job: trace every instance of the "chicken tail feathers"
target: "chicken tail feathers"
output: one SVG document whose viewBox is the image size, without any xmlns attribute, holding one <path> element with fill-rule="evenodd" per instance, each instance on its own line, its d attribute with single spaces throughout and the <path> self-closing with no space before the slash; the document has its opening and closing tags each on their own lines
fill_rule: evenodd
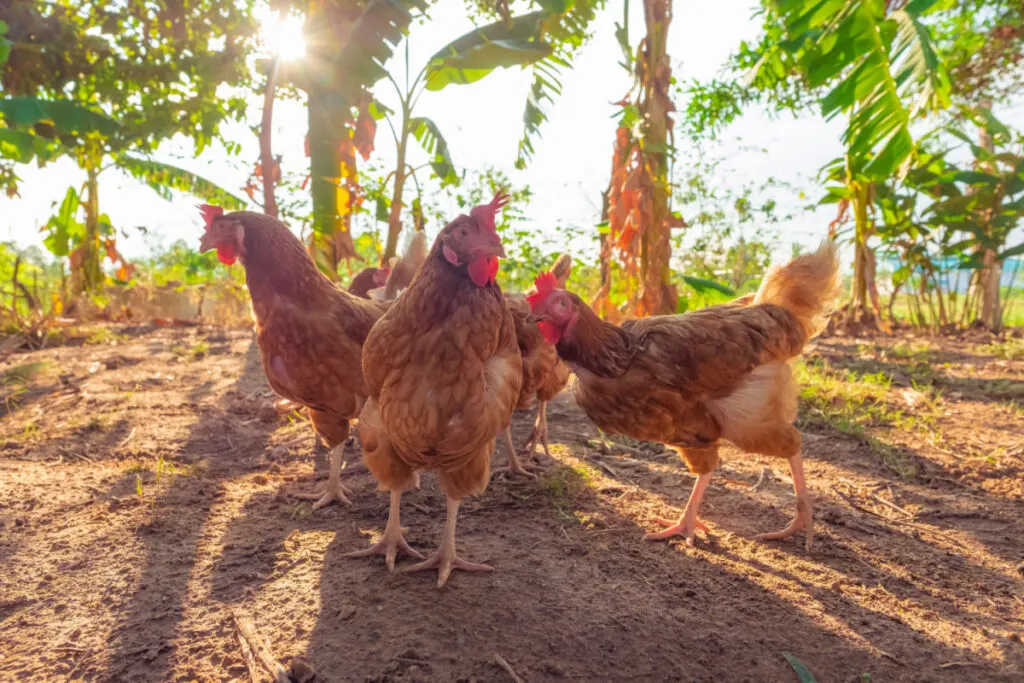
<svg viewBox="0 0 1024 683">
<path fill-rule="evenodd" d="M 841 282 L 837 246 L 833 241 L 825 241 L 815 252 L 799 256 L 787 264 L 770 269 L 754 299 L 754 304 L 774 304 L 789 311 L 797 318 L 808 338 L 814 337 L 824 329 L 830 315 L 834 311 L 841 293 Z"/>
</svg>

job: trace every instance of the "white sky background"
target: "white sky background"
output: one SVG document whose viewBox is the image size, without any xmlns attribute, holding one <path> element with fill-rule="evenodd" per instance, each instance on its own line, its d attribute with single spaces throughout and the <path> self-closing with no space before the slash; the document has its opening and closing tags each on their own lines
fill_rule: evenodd
<svg viewBox="0 0 1024 683">
<path fill-rule="evenodd" d="M 513 169 L 522 129 L 522 113 L 530 80 L 529 70 L 498 70 L 478 83 L 423 94 L 414 114 L 432 118 L 444 134 L 457 167 L 470 174 L 489 165 L 505 170 L 517 184 L 529 184 L 535 196 L 524 212 L 529 228 L 550 233 L 559 225 L 593 226 L 599 219 L 600 193 L 608 184 L 617 108 L 613 104 L 630 88 L 631 78 L 618 64 L 622 55 L 613 35 L 615 22 L 622 19 L 622 0 L 610 0 L 593 24 L 593 38 L 581 51 L 572 70 L 562 74 L 563 93 L 550 108 L 532 163 L 524 172 Z M 817 199 L 822 192 L 813 179 L 821 165 L 841 154 L 842 117 L 828 124 L 816 115 L 772 120 L 762 111 L 752 110 L 727 130 L 721 145 L 729 157 L 712 181 L 736 188 L 772 176 L 808 191 L 808 200 Z M 677 0 L 667 48 L 678 80 L 713 78 L 741 40 L 756 38 L 759 24 L 751 17 L 757 3 L 750 0 Z M 201 226 L 194 198 L 180 194 L 169 203 L 136 181 L 113 170 L 100 176 L 100 207 L 118 228 L 130 232 L 118 242 L 128 259 L 145 255 L 154 243 L 166 245 L 179 238 L 197 241 Z M 0 240 L 11 240 L 20 245 L 41 244 L 40 229 L 70 185 L 81 186 L 85 174 L 67 159 L 44 167 L 20 166 L 20 198 L 0 197 Z M 248 127 L 240 124 L 228 128 L 228 136 L 243 145 L 242 156 L 229 157 L 216 147 L 195 159 L 188 144 L 169 142 L 162 147 L 156 159 L 189 168 L 239 195 L 258 155 L 258 141 Z M 461 0 L 445 0 L 431 9 L 428 23 L 413 26 L 410 33 L 410 66 L 415 72 L 444 44 L 473 28 Z M 304 172 L 308 167 L 303 144 L 307 123 L 304 103 L 280 100 L 275 107 L 273 148 L 284 156 L 284 169 Z M 780 256 L 789 255 L 791 243 L 815 244 L 824 234 L 835 207 L 825 207 L 812 212 L 795 211 L 795 218 L 777 226 Z M 394 163 L 396 149 L 384 121 L 379 124 L 373 163 L 390 169 Z M 634 47 L 642 34 L 642 3 L 633 2 L 630 26 Z M 1024 129 L 1024 109 L 1017 107 L 996 113 L 1013 128 Z M 392 86 L 383 80 L 374 91 L 382 101 L 396 109 Z M 388 68 L 402 83 L 403 53 L 401 45 Z M 262 97 L 252 97 L 249 125 L 258 124 Z M 141 225 L 150 231 L 148 241 L 132 228 Z M 789 211 L 807 204 L 793 196 Z M 763 148 L 766 153 L 743 151 L 740 147 Z M 427 226 L 432 235 L 441 226 Z M 413 155 L 414 166 L 424 160 Z M 676 166 L 688 161 L 681 155 Z"/>
</svg>

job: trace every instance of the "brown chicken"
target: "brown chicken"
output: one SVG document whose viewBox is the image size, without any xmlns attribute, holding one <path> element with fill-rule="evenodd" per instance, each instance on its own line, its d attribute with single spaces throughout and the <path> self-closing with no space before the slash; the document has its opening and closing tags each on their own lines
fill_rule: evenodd
<svg viewBox="0 0 1024 683">
<path fill-rule="evenodd" d="M 517 342 L 523 359 L 523 381 L 516 410 L 529 410 L 536 400 L 538 407 L 538 412 L 534 427 L 524 447 L 525 465 L 520 461 L 511 437 L 511 425 L 505 429 L 505 436 L 508 453 L 508 464 L 499 470 L 532 478 L 536 475 L 529 471 L 536 453 L 537 444 L 541 444 L 546 455 L 550 458 L 546 414 L 546 404 L 566 386 L 570 373 L 569 367 L 560 360 L 553 345 L 546 341 L 537 324 L 528 320 L 530 309 L 526 298 L 534 289 L 525 295 L 517 294 L 506 295 L 506 300 L 512 313 L 515 324 Z M 551 269 L 557 287 L 563 289 L 571 273 L 572 260 L 568 254 L 562 254 Z"/>
<path fill-rule="evenodd" d="M 541 275 L 530 303 L 541 330 L 577 373 L 576 398 L 589 417 L 605 431 L 663 443 L 677 450 L 698 478 L 684 512 L 678 520 L 657 520 L 667 528 L 645 537 L 654 541 L 682 534 L 692 546 L 696 529 L 707 531 L 698 516 L 700 503 L 718 461 L 718 444 L 723 438 L 746 452 L 786 458 L 790 463 L 797 500 L 797 515 L 784 530 L 757 536 L 761 540 L 785 538 L 804 528 L 808 551 L 813 541 L 812 501 L 807 491 L 800 452 L 801 436 L 794 426 L 797 391 L 788 362 L 800 353 L 806 342 L 823 328 L 840 292 L 836 245 L 826 242 L 817 252 L 799 257 L 783 267 L 769 271 L 751 304 L 736 303 L 704 309 L 690 314 L 661 316 L 626 322 L 620 327 L 602 321 L 575 295 L 555 288 L 554 277 Z"/>
<path fill-rule="evenodd" d="M 512 316 L 495 281 L 499 257 L 505 256 L 493 219 L 508 198 L 499 194 L 493 201 L 455 219 L 442 230 L 412 283 L 372 329 L 363 350 L 363 373 L 371 394 L 359 418 L 364 460 L 382 488 L 390 491 L 390 513 L 382 539 L 368 549 L 349 554 L 356 557 L 383 554 L 391 571 L 398 551 L 422 558 L 405 541 L 400 522 L 400 495 L 411 485 L 418 470 L 438 470 L 440 485 L 447 498 L 447 519 L 439 551 L 407 571 L 438 569 L 438 587 L 445 585 L 453 568 L 477 572 L 491 567 L 465 561 L 456 555 L 455 530 L 460 499 L 485 489 L 496 435 L 507 427 L 520 392 L 522 367 Z"/>
<path fill-rule="evenodd" d="M 370 291 L 376 288 L 384 287 L 390 274 L 390 270 L 386 268 L 369 267 L 360 271 L 352 280 L 347 289 L 351 293 L 361 298 L 370 299 Z"/>
<path fill-rule="evenodd" d="M 387 301 L 394 301 L 409 286 L 413 277 L 425 260 L 427 253 L 426 233 L 422 231 L 415 231 L 401 259 L 392 258 L 390 272 L 383 287 L 370 293 L 371 298 Z"/>
<path fill-rule="evenodd" d="M 335 286 L 314 264 L 300 240 L 281 222 L 266 215 L 248 212 L 223 213 L 223 208 L 202 205 L 206 226 L 199 251 L 215 249 L 220 260 L 229 265 L 239 259 L 244 267 L 256 324 L 257 342 L 265 374 L 274 391 L 285 398 L 308 407 L 313 428 L 331 449 L 329 482 L 324 494 L 301 494 L 302 498 L 315 499 L 314 510 L 335 500 L 349 505 L 348 490 L 341 482 L 342 456 L 351 421 L 357 417 L 368 394 L 361 367 L 362 346 L 374 323 L 384 313 L 385 305 L 360 298 Z"/>
</svg>

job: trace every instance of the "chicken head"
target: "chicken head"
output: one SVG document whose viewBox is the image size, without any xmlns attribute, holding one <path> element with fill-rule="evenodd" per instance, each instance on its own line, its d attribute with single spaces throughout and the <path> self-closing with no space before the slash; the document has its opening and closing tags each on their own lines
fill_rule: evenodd
<svg viewBox="0 0 1024 683">
<path fill-rule="evenodd" d="M 508 196 L 503 193 L 497 193 L 490 203 L 474 207 L 468 216 L 460 216 L 446 226 L 437 237 L 445 260 L 455 267 L 465 267 L 469 276 L 476 285 L 481 287 L 494 283 L 499 265 L 498 259 L 505 257 L 505 252 L 495 227 L 495 215 L 508 202 Z"/>
<path fill-rule="evenodd" d="M 530 319 L 536 322 L 546 341 L 551 344 L 557 344 L 559 340 L 570 335 L 579 317 L 578 306 L 582 303 L 577 296 L 565 290 L 557 289 L 557 280 L 552 272 L 544 272 L 537 276 L 534 285 L 535 291 L 526 297 L 532 311 Z"/>
<path fill-rule="evenodd" d="M 226 265 L 233 265 L 239 257 L 244 257 L 245 253 L 244 242 L 244 228 L 240 222 L 224 215 L 223 208 L 203 203 L 199 208 L 205 222 L 204 233 L 200 241 L 200 254 L 216 248 L 218 259 Z"/>
</svg>

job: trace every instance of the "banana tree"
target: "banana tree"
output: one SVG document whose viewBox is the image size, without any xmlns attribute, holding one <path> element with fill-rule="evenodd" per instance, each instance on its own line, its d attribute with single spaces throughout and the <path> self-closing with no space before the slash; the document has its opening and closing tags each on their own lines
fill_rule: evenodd
<svg viewBox="0 0 1024 683">
<path fill-rule="evenodd" d="M 983 133 L 981 143 L 974 142 L 969 135 L 954 125 L 946 130 L 970 148 L 973 158 L 972 168 L 963 169 L 948 161 L 943 173 L 920 187 L 935 200 L 925 212 L 925 219 L 932 225 L 967 237 L 967 241 L 957 241 L 965 247 L 961 252 L 961 267 L 973 271 L 970 314 L 986 327 L 998 332 L 1002 326 L 1003 309 L 1000 288 L 1003 265 L 1007 258 L 1024 255 L 1024 243 L 1011 246 L 1007 244 L 1011 234 L 1020 224 L 1024 211 L 1024 139 L 997 119 L 985 108 L 966 110 L 965 118 L 974 122 Z"/>
<path fill-rule="evenodd" d="M 163 178 L 179 188 L 188 188 L 206 198 L 231 196 L 223 191 L 209 192 L 211 184 L 175 167 L 156 164 L 147 159 L 163 141 L 180 134 L 189 137 L 198 153 L 217 137 L 223 120 L 244 116 L 247 104 L 241 89 L 251 78 L 247 44 L 256 28 L 251 15 L 252 0 L 198 0 L 188 3 L 136 3 L 130 11 L 112 12 L 102 3 L 79 3 L 63 0 L 41 3 L 30 0 L 12 0 L 0 6 L 0 19 L 11 18 L 0 51 L 0 85 L 11 98 L 4 103 L 2 114 L 7 126 L 45 138 L 47 142 L 23 139 L 21 148 L 6 146 L 25 159 L 28 141 L 33 145 L 35 161 L 52 154 L 73 158 L 87 175 L 82 199 L 85 209 L 85 233 L 80 260 L 82 288 L 93 289 L 101 284 L 101 233 L 98 189 L 100 173 L 116 165 L 148 182 Z M 117 121 L 85 129 L 62 117 L 62 109 L 83 107 L 110 115 L 116 113 Z"/>
<path fill-rule="evenodd" d="M 943 8 L 936 0 L 913 0 L 907 3 L 872 0 L 765 0 L 767 21 L 766 40 L 750 55 L 757 57 L 749 77 L 756 90 L 783 95 L 791 93 L 795 78 L 800 86 L 820 97 L 821 113 L 827 120 L 845 114 L 849 121 L 841 139 L 847 149 L 841 161 L 843 184 L 839 218 L 852 213 L 855 256 L 853 288 L 848 321 L 875 322 L 881 318 L 872 276 L 874 256 L 867 242 L 873 231 L 869 215 L 872 185 L 898 172 L 916 149 L 910 130 L 911 118 L 946 107 L 949 103 L 950 82 L 944 65 L 934 47 L 929 26 L 923 20 L 926 15 Z"/>
<path fill-rule="evenodd" d="M 397 161 L 393 176 L 393 189 L 390 206 L 384 208 L 388 215 L 388 233 L 382 259 L 385 264 L 395 255 L 402 226 L 401 214 L 405 184 L 411 179 L 419 186 L 415 173 L 427 165 L 444 186 L 457 184 L 459 179 L 445 139 L 435 122 L 428 118 L 413 116 L 416 103 L 424 90 L 439 91 L 453 84 L 469 84 L 481 80 L 498 68 L 531 65 L 551 55 L 553 48 L 543 38 L 545 27 L 558 19 L 544 10 L 502 20 L 473 30 L 456 39 L 435 53 L 409 82 L 408 45 L 406 41 L 406 82 L 403 88 L 389 73 L 388 78 L 396 92 L 401 110 L 397 128 L 386 110 L 384 116 L 394 138 L 397 151 Z M 414 138 L 431 158 L 427 164 L 414 169 L 407 161 L 410 137 Z"/>
<path fill-rule="evenodd" d="M 618 257 L 618 270 L 629 292 L 628 310 L 638 316 L 676 312 L 678 294 L 671 280 L 671 229 L 684 226 L 682 218 L 670 210 L 671 189 L 670 170 L 673 146 L 671 112 L 676 110 L 668 94 L 671 81 L 671 68 L 667 52 L 667 34 L 672 15 L 670 0 L 643 0 L 646 35 L 634 54 L 628 35 L 629 2 L 625 3 L 623 24 L 617 26 L 616 35 L 623 53 L 623 66 L 633 74 L 634 81 L 629 93 L 620 103 L 622 108 L 615 143 L 610 184 L 607 193 L 607 224 L 602 227 L 602 271 L 604 279 L 597 306 L 606 316 L 612 313 L 610 300 L 613 255 Z"/>
<path fill-rule="evenodd" d="M 99 210 L 99 177 L 106 169 L 117 168 L 146 183 L 165 198 L 171 199 L 171 188 L 186 192 L 208 201 L 234 208 L 244 208 L 244 202 L 206 179 L 178 167 L 157 162 L 140 155 L 110 150 L 107 143 L 122 134 L 119 122 L 101 112 L 68 101 L 52 101 L 28 97 L 14 97 L 0 100 L 0 117 L 7 126 L 0 129 L 0 158 L 19 163 L 35 162 L 41 165 L 62 156 L 74 157 L 87 176 L 83 192 L 69 190 L 56 219 L 49 221 L 44 229 L 51 233 L 46 242 L 55 256 L 71 258 L 74 288 L 76 292 L 95 290 L 102 282 L 102 254 L 104 248 L 112 260 L 125 264 L 114 248 L 114 233 L 109 221 Z M 86 217 L 79 235 L 74 218 L 81 204 Z"/>
</svg>

